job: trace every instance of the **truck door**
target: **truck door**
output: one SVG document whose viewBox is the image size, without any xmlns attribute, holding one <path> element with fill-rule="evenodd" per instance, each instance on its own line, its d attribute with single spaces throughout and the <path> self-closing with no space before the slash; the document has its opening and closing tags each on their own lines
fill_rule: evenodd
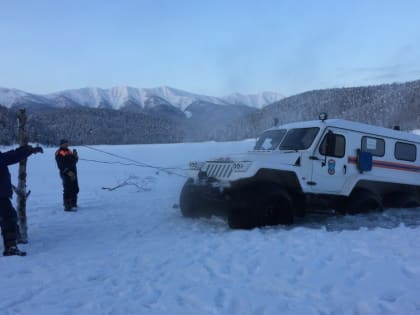
<svg viewBox="0 0 420 315">
<path fill-rule="evenodd" d="M 318 146 L 316 146 L 312 159 L 313 161 L 312 175 L 311 179 L 312 183 L 312 191 L 319 193 L 337 193 L 341 192 L 347 177 L 347 171 L 346 136 L 346 131 L 336 130 L 329 128 L 325 132 Z"/>
</svg>

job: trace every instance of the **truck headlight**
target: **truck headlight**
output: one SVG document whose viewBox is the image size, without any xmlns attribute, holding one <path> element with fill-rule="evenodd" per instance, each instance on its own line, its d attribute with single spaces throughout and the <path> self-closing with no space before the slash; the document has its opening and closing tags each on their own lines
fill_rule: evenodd
<svg viewBox="0 0 420 315">
<path fill-rule="evenodd" d="M 192 170 L 200 170 L 204 164 L 204 162 L 195 161 L 191 161 L 190 163 L 189 161 L 189 169 Z"/>
<path fill-rule="evenodd" d="M 236 172 L 246 172 L 250 167 L 252 163 L 253 162 L 245 161 L 242 161 L 238 162 L 234 162 L 232 166 L 233 171 Z"/>
</svg>

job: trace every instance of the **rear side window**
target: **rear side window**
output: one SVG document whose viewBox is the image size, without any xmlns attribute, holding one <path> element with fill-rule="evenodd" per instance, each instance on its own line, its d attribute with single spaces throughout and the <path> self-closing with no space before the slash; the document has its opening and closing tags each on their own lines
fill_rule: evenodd
<svg viewBox="0 0 420 315">
<path fill-rule="evenodd" d="M 331 144 L 333 148 L 329 148 L 327 153 L 327 148 L 326 144 L 327 138 L 327 134 L 324 138 L 319 148 L 319 152 L 323 155 L 331 156 L 340 158 L 344 156 L 345 154 L 345 137 L 342 135 L 337 134 L 333 134 L 333 135 L 331 139 L 333 140 Z"/>
<path fill-rule="evenodd" d="M 395 147 L 395 158 L 399 160 L 410 161 L 412 162 L 416 160 L 416 146 L 412 144 L 404 143 L 400 142 L 396 142 Z"/>
<path fill-rule="evenodd" d="M 370 153 L 374 156 L 380 156 L 380 157 L 384 156 L 385 152 L 385 143 L 384 139 L 369 137 L 364 136 L 363 138 L 362 136 L 362 143 L 361 148 L 363 152 L 368 152 Z"/>
</svg>

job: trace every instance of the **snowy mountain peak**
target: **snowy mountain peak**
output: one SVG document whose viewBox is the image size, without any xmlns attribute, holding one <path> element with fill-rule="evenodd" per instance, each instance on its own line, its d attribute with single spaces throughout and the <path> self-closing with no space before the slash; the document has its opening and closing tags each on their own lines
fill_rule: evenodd
<svg viewBox="0 0 420 315">
<path fill-rule="evenodd" d="M 260 109 L 267 105 L 275 102 L 280 100 L 285 97 L 280 94 L 272 92 L 261 92 L 263 93 L 247 95 L 236 93 L 231 94 L 223 98 L 227 103 L 244 105 Z"/>
<path fill-rule="evenodd" d="M 8 107 L 12 107 L 13 105 L 29 103 L 34 104 L 43 104 L 47 105 L 48 101 L 41 95 L 32 94 L 21 90 L 16 89 L 0 88 L 0 105 Z"/>
<path fill-rule="evenodd" d="M 231 104 L 238 105 L 244 105 L 256 108 L 261 108 L 284 97 L 278 93 L 268 92 L 252 95 L 246 95 L 235 93 L 225 97 L 216 97 L 192 93 L 166 86 L 151 88 L 137 88 L 126 86 L 116 86 L 108 89 L 104 89 L 96 87 L 89 87 L 77 89 L 71 89 L 45 95 L 37 95 L 14 89 L 10 89 L 0 88 L 0 104 L 9 107 L 27 102 L 57 107 L 74 106 L 75 104 L 95 108 L 106 107 L 116 109 L 120 109 L 124 107 L 129 103 L 143 109 L 149 98 L 159 98 L 182 111 L 194 102 L 203 102 L 221 105 Z"/>
<path fill-rule="evenodd" d="M 0 88 L 0 104 L 4 106 L 8 107 L 17 99 L 29 96 L 30 94 L 26 92 L 16 89 Z"/>
</svg>

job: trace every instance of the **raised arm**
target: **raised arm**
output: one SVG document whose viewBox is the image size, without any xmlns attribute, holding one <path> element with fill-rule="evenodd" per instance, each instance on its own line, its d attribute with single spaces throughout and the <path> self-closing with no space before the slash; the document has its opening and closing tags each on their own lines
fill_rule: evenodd
<svg viewBox="0 0 420 315">
<path fill-rule="evenodd" d="M 0 151 L 0 166 L 6 166 L 10 165 L 15 164 L 26 158 L 33 153 L 33 148 L 30 146 L 23 146 L 25 147 L 20 147 L 14 150 L 12 150 L 2 153 Z"/>
</svg>

